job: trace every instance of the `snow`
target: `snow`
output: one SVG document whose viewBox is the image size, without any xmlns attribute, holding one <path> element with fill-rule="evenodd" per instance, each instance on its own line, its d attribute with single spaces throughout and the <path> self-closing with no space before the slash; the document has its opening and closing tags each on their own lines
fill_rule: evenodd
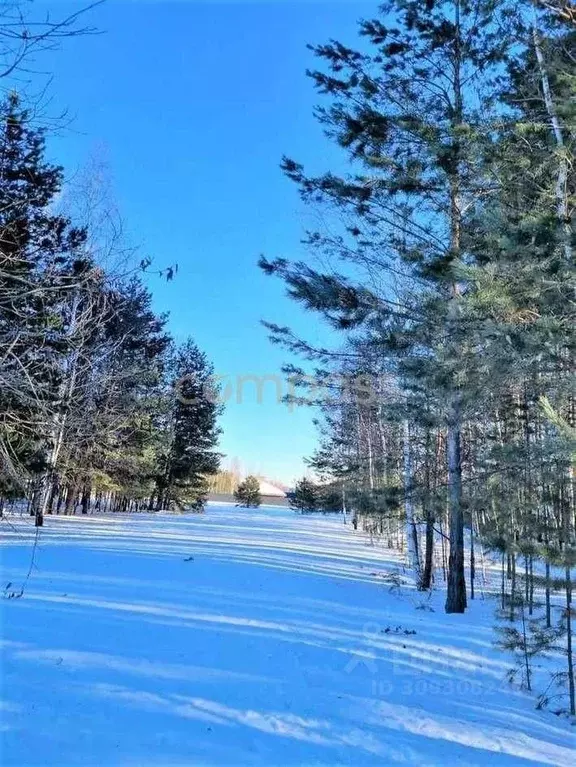
<svg viewBox="0 0 576 767">
<path fill-rule="evenodd" d="M 334 517 L 301 516 L 284 509 L 245 510 L 218 505 L 209 507 L 204 515 L 120 515 L 49 518 L 39 535 L 32 571 L 22 597 L 2 599 L 2 764 L 20 767 L 97 765 L 136 767 L 195 765 L 436 765 L 573 765 L 574 727 L 554 714 L 535 710 L 533 697 L 509 686 L 504 678 L 511 659 L 493 647 L 493 601 L 477 600 L 465 615 L 445 615 L 441 590 L 428 599 L 415 591 L 400 554 L 370 544 L 368 537 Z M 19 592 L 30 566 L 35 532 L 26 516 L 3 522 L 2 571 L 7 594 Z"/>
</svg>

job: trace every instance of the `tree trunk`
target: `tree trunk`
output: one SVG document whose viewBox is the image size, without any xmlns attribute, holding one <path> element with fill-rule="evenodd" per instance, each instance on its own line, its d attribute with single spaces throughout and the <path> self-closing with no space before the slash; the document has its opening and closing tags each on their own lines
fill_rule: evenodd
<svg viewBox="0 0 576 767">
<path fill-rule="evenodd" d="M 426 513 L 425 549 L 424 564 L 421 581 L 421 590 L 427 590 L 431 588 L 433 571 L 434 541 L 434 516 L 429 508 Z"/>
<path fill-rule="evenodd" d="M 463 613 L 467 607 L 464 562 L 464 525 L 462 503 L 461 459 L 460 431 L 457 414 L 448 427 L 447 442 L 448 482 L 450 529 L 450 549 L 448 566 L 447 596 L 444 610 L 448 613 Z"/>
<path fill-rule="evenodd" d="M 82 493 L 81 504 L 82 514 L 86 515 L 88 512 L 90 503 L 91 491 L 90 485 L 86 485 Z"/>
<path fill-rule="evenodd" d="M 470 530 L 470 599 L 474 601 L 475 595 L 475 562 L 474 539 L 474 527 L 471 523 Z"/>
<path fill-rule="evenodd" d="M 550 564 L 547 560 L 545 563 L 545 607 L 546 627 L 549 628 L 551 627 L 551 598 L 550 575 Z"/>
<path fill-rule="evenodd" d="M 59 490 L 59 484 L 55 476 L 52 480 L 52 486 L 50 491 L 49 498 L 47 506 L 47 514 L 53 514 L 54 508 L 54 504 L 56 500 Z"/>
<path fill-rule="evenodd" d="M 516 556 L 514 552 L 512 555 L 511 582 L 510 593 L 510 607 L 509 620 L 514 622 L 515 616 L 516 588 Z"/>
<path fill-rule="evenodd" d="M 567 659 L 568 681 L 570 708 L 570 713 L 573 717 L 576 713 L 575 686 L 573 657 L 572 634 L 572 595 L 571 572 L 570 567 L 566 567 L 566 620 L 567 642 Z"/>
<path fill-rule="evenodd" d="M 445 606 L 446 613 L 463 613 L 467 607 L 466 594 L 464 551 L 464 524 L 462 500 L 461 429 L 461 404 L 456 381 L 452 381 L 447 426 L 447 454 L 449 513 L 450 521 L 450 548 L 448 568 L 447 596 Z M 455 0 L 454 64 L 453 77 L 454 105 L 452 124 L 452 147 L 455 159 L 454 168 L 450 180 L 450 252 L 452 261 L 461 257 L 462 200 L 462 180 L 459 162 L 461 151 L 460 139 L 457 132 L 461 128 L 463 120 L 463 91 L 461 75 L 462 59 L 462 45 L 460 19 L 460 0 Z M 458 329 L 458 300 L 461 293 L 459 283 L 453 282 L 448 317 L 448 332 L 456 337 Z M 459 342 L 455 341 L 455 354 Z"/>
<path fill-rule="evenodd" d="M 569 158 L 565 148 L 565 143 L 563 133 L 550 86 L 550 82 L 542 49 L 540 37 L 535 18 L 532 31 L 533 35 L 534 48 L 538 65 L 544 103 L 551 125 L 555 143 L 558 151 L 558 170 L 555 189 L 557 208 L 557 217 L 562 230 L 562 240 L 565 259 L 570 264 L 572 260 L 572 232 L 569 209 Z"/>
<path fill-rule="evenodd" d="M 406 533 L 409 567 L 414 571 L 418 587 L 420 587 L 421 579 L 421 572 L 418 539 L 418 532 L 414 515 L 413 491 L 414 487 L 410 438 L 410 430 L 408 420 L 404 418 L 403 430 L 404 485 L 406 526 Z"/>
<path fill-rule="evenodd" d="M 77 484 L 73 484 L 68 486 L 64 510 L 64 514 L 67 515 L 73 514 L 75 511 L 75 506 L 77 494 Z"/>
</svg>

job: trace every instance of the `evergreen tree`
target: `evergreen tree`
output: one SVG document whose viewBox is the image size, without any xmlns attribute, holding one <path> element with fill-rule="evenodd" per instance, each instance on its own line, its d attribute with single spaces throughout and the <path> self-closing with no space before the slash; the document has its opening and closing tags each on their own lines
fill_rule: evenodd
<svg viewBox="0 0 576 767">
<path fill-rule="evenodd" d="M 237 505 L 248 507 L 258 507 L 261 505 L 260 484 L 257 478 L 251 475 L 249 475 L 244 481 L 240 483 L 234 493 L 234 495 Z"/>
<path fill-rule="evenodd" d="M 330 172 L 318 177 L 308 176 L 300 164 L 286 158 L 282 168 L 298 184 L 306 201 L 326 204 L 337 211 L 347 226 L 340 237 L 311 232 L 307 242 L 330 258 L 337 257 L 368 275 L 364 285 L 336 273 L 322 274 L 303 264 L 290 264 L 282 259 L 260 262 L 265 271 L 280 275 L 287 283 L 291 294 L 309 308 L 322 312 L 334 326 L 345 329 L 369 322 L 378 327 L 382 347 L 398 353 L 393 320 L 413 323 L 422 330 L 405 349 L 416 356 L 420 371 L 444 405 L 441 416 L 446 432 L 447 495 L 450 511 L 450 559 L 446 611 L 463 612 L 467 604 L 464 571 L 464 513 L 461 440 L 467 404 L 462 385 L 465 368 L 466 330 L 460 319 L 463 287 L 454 267 L 467 259 L 467 212 L 483 199 L 490 185 L 478 168 L 479 147 L 490 133 L 502 67 L 511 46 L 512 10 L 508 3 L 491 0 L 453 0 L 446 2 L 411 0 L 391 0 L 382 6 L 380 18 L 360 23 L 360 33 L 370 43 L 366 50 L 354 50 L 336 41 L 313 48 L 329 69 L 311 73 L 319 92 L 331 98 L 331 106 L 317 110 L 328 135 L 345 150 L 351 162 L 351 174 L 342 177 Z M 378 269 L 382 274 L 406 276 L 408 290 L 398 302 L 385 279 L 382 290 L 367 289 Z M 272 328 L 280 341 L 288 336 L 281 328 Z M 418 302 L 409 299 L 416 292 Z"/>
<path fill-rule="evenodd" d="M 417 538 L 418 522 L 426 521 L 426 539 L 420 585 L 429 588 L 438 559 L 448 579 L 447 609 L 462 608 L 465 553 L 469 564 L 471 600 L 486 546 L 502 557 L 502 602 L 510 622 L 505 646 L 518 652 L 525 684 L 532 684 L 531 659 L 545 650 L 547 634 L 556 632 L 567 666 L 553 678 L 565 685 L 569 711 L 574 711 L 572 575 L 576 548 L 573 478 L 574 378 L 574 173 L 574 29 L 562 21 L 563 15 L 540 13 L 529 4 L 494 3 L 504 22 L 514 19 L 515 44 L 492 38 L 495 28 L 475 3 L 394 4 L 414 12 L 403 20 L 413 36 L 432 29 L 422 17 L 431 7 L 433 20 L 459 5 L 465 29 L 474 6 L 488 31 L 472 35 L 480 53 L 467 61 L 470 88 L 462 89 L 462 125 L 438 121 L 438 110 L 414 107 L 423 87 L 429 91 L 438 85 L 423 64 L 418 78 L 412 57 L 424 50 L 390 28 L 390 17 L 363 27 L 380 54 L 358 53 L 334 43 L 318 52 L 330 62 L 331 74 L 316 77 L 336 106 L 321 114 L 331 134 L 351 153 L 353 175 L 309 177 L 299 165 L 287 160 L 284 168 L 300 185 L 306 201 L 329 203 L 346 228 L 341 236 L 312 233 L 307 241 L 332 263 L 337 257 L 348 273 L 323 272 L 282 260 L 262 261 L 263 268 L 286 279 L 290 294 L 344 332 L 347 342 L 337 350 L 316 349 L 281 327 L 270 326 L 275 339 L 329 369 L 316 372 L 319 383 L 343 372 L 373 375 L 375 399 L 365 403 L 342 396 L 323 405 L 321 448 L 313 460 L 333 479 L 342 477 L 348 501 L 366 531 L 400 547 Z M 444 28 L 454 45 L 451 58 L 439 25 L 430 37 L 452 64 L 461 40 L 451 16 Z M 560 625 L 555 626 L 552 607 L 560 592 L 565 600 Z M 542 615 L 534 591 L 541 584 L 545 600 Z M 406 83 L 397 74 L 398 59 L 406 62 Z M 458 233 L 460 249 L 441 250 Z M 469 528 L 469 550 L 463 548 L 464 524 Z M 412 176 L 407 173 L 409 159 L 417 161 Z M 451 150 L 441 163 L 440 146 Z M 406 529 L 402 531 L 398 511 L 403 512 Z M 445 84 L 458 68 L 451 66 Z M 451 558 L 444 545 L 449 535 Z"/>
<path fill-rule="evenodd" d="M 212 384 L 213 368 L 205 356 L 192 341 L 188 340 L 174 351 L 169 367 L 171 390 L 169 397 L 169 409 L 163 427 L 163 442 L 157 458 L 158 468 L 155 479 L 156 486 L 155 491 L 156 509 L 169 508 L 173 505 L 182 508 L 201 509 L 206 501 L 209 487 L 209 477 L 217 473 L 220 455 L 214 450 L 218 439 L 217 417 L 220 411 Z"/>
<path fill-rule="evenodd" d="M 552 629 L 551 596 L 555 586 L 550 571 L 553 563 L 563 568 L 565 576 L 561 585 L 566 597 L 566 674 L 570 711 L 575 711 L 574 673 L 571 632 L 571 572 L 575 559 L 574 500 L 570 441 L 564 437 L 565 429 L 574 423 L 574 353 L 576 346 L 573 296 L 576 283 L 573 216 L 576 189 L 574 177 L 567 169 L 574 166 L 574 58 L 575 31 L 554 18 L 534 16 L 527 31 L 532 44 L 511 67 L 510 87 L 504 96 L 511 110 L 499 140 L 487 158 L 494 178 L 499 179 L 498 193 L 477 212 L 476 267 L 467 270 L 474 288 L 469 294 L 466 311 L 491 317 L 477 332 L 475 346 L 483 350 L 485 403 L 496 410 L 493 419 L 483 418 L 484 442 L 475 449 L 474 459 L 478 472 L 493 472 L 492 482 L 475 489 L 474 506 L 493 509 L 496 513 L 484 532 L 505 552 L 511 573 L 509 601 L 517 599 L 516 559 L 524 558 L 524 603 L 533 615 L 534 560 L 544 559 L 545 620 L 547 629 Z"/>
<path fill-rule="evenodd" d="M 320 501 L 318 487 L 310 480 L 305 477 L 297 482 L 293 493 L 290 494 L 289 501 L 291 507 L 302 512 L 314 512 L 319 510 Z"/>
</svg>

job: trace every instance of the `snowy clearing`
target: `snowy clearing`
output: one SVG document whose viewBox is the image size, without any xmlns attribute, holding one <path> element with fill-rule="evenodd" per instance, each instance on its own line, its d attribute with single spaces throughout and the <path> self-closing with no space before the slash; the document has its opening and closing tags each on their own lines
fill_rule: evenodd
<svg viewBox="0 0 576 767">
<path fill-rule="evenodd" d="M 504 678 L 511 659 L 493 648 L 493 602 L 478 600 L 465 615 L 444 615 L 442 592 L 428 600 L 413 590 L 399 554 L 370 545 L 366 536 L 334 518 L 300 516 L 282 509 L 243 510 L 211 505 L 203 515 L 148 515 L 48 518 L 39 538 L 34 566 L 22 598 L 2 599 L 2 761 L 4 765 L 75 767 L 79 765 L 133 766 L 220 765 L 573 765 L 574 727 L 550 713 L 535 711 L 533 697 L 509 687 Z M 30 566 L 34 530 L 25 516 L 3 524 L 3 587 L 18 591 Z"/>
</svg>

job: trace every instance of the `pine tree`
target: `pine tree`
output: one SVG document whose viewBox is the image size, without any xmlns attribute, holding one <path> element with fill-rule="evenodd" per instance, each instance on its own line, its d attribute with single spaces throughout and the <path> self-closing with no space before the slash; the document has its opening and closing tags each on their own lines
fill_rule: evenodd
<svg viewBox="0 0 576 767">
<path fill-rule="evenodd" d="M 163 442 L 157 457 L 158 470 L 155 477 L 155 489 L 156 509 L 169 508 L 174 505 L 180 508 L 201 509 L 205 503 L 209 487 L 209 477 L 217 473 L 220 455 L 215 451 L 218 437 L 217 417 L 220 411 L 213 385 L 213 368 L 205 356 L 192 341 L 188 340 L 175 350 L 169 365 L 171 391 L 168 396 L 169 408 L 163 427 Z"/>
<path fill-rule="evenodd" d="M 563 589 L 566 601 L 566 628 L 567 684 L 570 710 L 574 712 L 575 702 L 571 630 L 571 569 L 574 563 L 574 528 L 573 457 L 565 434 L 574 422 L 574 351 L 576 347 L 573 295 L 576 278 L 573 255 L 574 239 L 573 214 L 576 189 L 574 178 L 566 169 L 574 165 L 574 60 L 571 54 L 576 33 L 556 20 L 534 15 L 525 31 L 529 44 L 523 56 L 512 62 L 509 90 L 503 96 L 509 108 L 499 139 L 487 157 L 493 178 L 498 179 L 498 192 L 477 213 L 475 268 L 467 269 L 474 288 L 468 294 L 467 311 L 490 317 L 479 329 L 474 343 L 484 357 L 484 403 L 496 409 L 491 423 L 485 417 L 483 429 L 486 438 L 475 454 L 476 470 L 493 474 L 490 483 L 476 489 L 475 505 L 495 511 L 485 531 L 502 548 L 510 564 L 510 602 L 517 598 L 516 560 L 521 553 L 525 563 L 523 600 L 530 614 L 533 610 L 534 560 L 544 559 L 545 625 L 552 630 L 551 595 L 555 587 L 551 574 L 552 563 L 564 569 Z"/>
<path fill-rule="evenodd" d="M 498 638 L 496 642 L 496 646 L 513 654 L 515 665 L 507 674 L 509 681 L 520 680 L 520 686 L 530 691 L 534 690 L 532 685 L 534 658 L 543 657 L 557 649 L 556 644 L 559 634 L 557 630 L 542 625 L 542 621 L 530 619 L 527 614 L 527 606 L 523 597 L 519 596 L 516 601 L 520 617 L 519 626 L 508 620 L 508 615 L 503 615 L 503 624 L 497 627 Z"/>
<path fill-rule="evenodd" d="M 482 200 L 490 185 L 478 168 L 479 147 L 490 132 L 501 71 L 512 41 L 512 10 L 508 3 L 489 0 L 454 0 L 444 3 L 401 0 L 384 3 L 380 18 L 360 23 L 360 34 L 370 43 L 360 52 L 336 42 L 314 47 L 314 52 L 326 63 L 328 70 L 311 72 L 318 90 L 331 99 L 331 106 L 317 110 L 327 134 L 345 150 L 351 162 L 351 173 L 345 177 L 329 173 L 311 178 L 298 163 L 286 158 L 282 168 L 300 186 L 305 201 L 329 205 L 346 223 L 341 236 L 310 233 L 309 245 L 368 274 L 364 285 L 336 273 L 322 274 L 303 264 L 261 260 L 261 265 L 268 273 L 276 273 L 288 283 L 290 294 L 309 308 L 322 312 L 334 326 L 344 329 L 372 323 L 381 335 L 381 347 L 393 350 L 394 320 L 412 323 L 431 332 L 417 334 L 406 349 L 418 357 L 428 385 L 444 403 L 442 419 L 446 434 L 447 492 L 450 511 L 450 557 L 446 611 L 463 612 L 466 606 L 463 539 L 464 521 L 461 442 L 467 404 L 463 389 L 466 330 L 460 319 L 463 288 L 455 267 L 467 258 L 467 212 Z M 399 300 L 391 294 L 388 281 L 380 277 L 381 291 L 366 288 L 376 272 L 406 279 L 406 290 Z M 281 328 L 272 328 L 279 340 L 287 337 Z M 411 302 L 410 293 L 421 298 Z"/>
<path fill-rule="evenodd" d="M 257 508 L 261 505 L 260 484 L 257 478 L 251 475 L 249 475 L 244 481 L 240 483 L 234 492 L 234 497 L 238 505 L 246 507 L 253 507 Z"/>
<path fill-rule="evenodd" d="M 319 510 L 320 502 L 318 487 L 310 480 L 305 477 L 296 483 L 295 489 L 289 497 L 290 507 L 303 513 L 308 512 L 314 512 Z"/>
</svg>

